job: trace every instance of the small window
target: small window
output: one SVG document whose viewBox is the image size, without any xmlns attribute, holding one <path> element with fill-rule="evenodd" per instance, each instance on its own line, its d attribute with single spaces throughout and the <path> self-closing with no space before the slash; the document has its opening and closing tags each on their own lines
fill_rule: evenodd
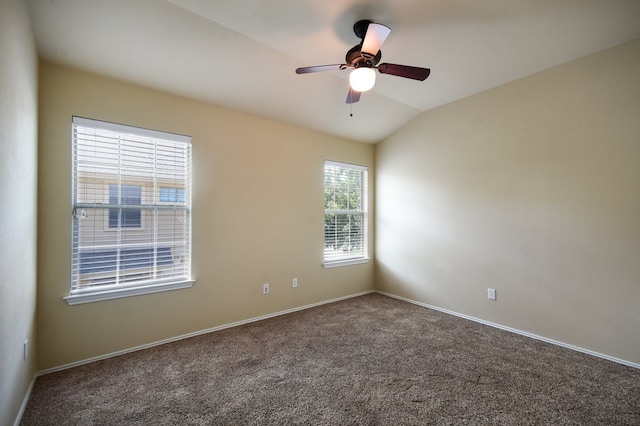
<svg viewBox="0 0 640 426">
<path fill-rule="evenodd" d="M 184 188 L 160 187 L 160 202 L 165 203 L 185 203 L 185 197 Z"/>
<path fill-rule="evenodd" d="M 69 304 L 81 303 L 188 287 L 194 283 L 191 274 L 191 138 L 184 136 L 77 117 L 73 117 L 72 132 L 73 154 L 72 277 L 70 294 L 65 298 Z"/>
<path fill-rule="evenodd" d="M 367 197 L 368 173 L 366 167 L 334 162 L 326 161 L 324 169 L 325 222 L 324 227 L 324 267 L 340 266 L 368 261 L 368 201 Z"/>
</svg>

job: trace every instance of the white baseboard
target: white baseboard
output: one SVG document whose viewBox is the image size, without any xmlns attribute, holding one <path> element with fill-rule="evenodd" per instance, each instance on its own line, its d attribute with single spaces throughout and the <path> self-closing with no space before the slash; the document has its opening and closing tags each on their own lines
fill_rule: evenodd
<svg viewBox="0 0 640 426">
<path fill-rule="evenodd" d="M 213 332 L 275 317 L 311 308 L 373 293 L 373 290 L 363 292 L 349 295 L 333 299 L 289 309 L 270 314 L 268 314 L 214 327 L 158 341 L 111 353 L 47 369 L 38 372 L 35 376 L 40 376 L 90 363 L 149 348 Z"/>
<path fill-rule="evenodd" d="M 376 293 L 427 308 L 479 323 L 503 330 L 528 337 L 548 343 L 573 350 L 628 366 L 640 369 L 640 364 L 632 362 L 596 352 L 583 348 L 527 332 L 477 318 L 424 303 L 385 292 L 375 290 Z"/>
<path fill-rule="evenodd" d="M 15 426 L 19 426 L 20 423 L 23 415 L 25 411 L 31 395 L 35 382 L 37 375 L 36 373 L 32 379 L 26 393 L 25 394 L 23 398 L 23 400 L 16 418 L 13 424 Z"/>
<path fill-rule="evenodd" d="M 635 368 L 640 369 L 640 364 L 610 356 L 527 332 L 445 309 L 382 291 L 372 290 L 315 303 L 243 320 L 214 327 L 166 339 L 95 357 L 55 367 L 37 372 L 35 377 L 59 371 L 137 351 L 209 333 L 287 314 L 368 294 L 376 293 L 427 308 L 507 331 L 594 356 Z M 20 417 L 25 407 L 33 385 L 33 380 L 21 408 Z"/>
</svg>

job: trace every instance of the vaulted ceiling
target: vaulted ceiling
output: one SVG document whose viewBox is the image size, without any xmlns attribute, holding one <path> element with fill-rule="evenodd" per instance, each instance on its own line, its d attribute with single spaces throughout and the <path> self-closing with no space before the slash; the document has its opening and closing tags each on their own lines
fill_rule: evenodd
<svg viewBox="0 0 640 426">
<path fill-rule="evenodd" d="M 374 143 L 385 138 L 424 111 L 613 46 L 640 37 L 640 0 L 341 0 L 28 0 L 38 51 L 41 58 L 240 111 L 355 140 Z M 388 25 L 392 30 L 382 49 L 382 61 L 431 68 L 431 76 L 423 82 L 379 74 L 375 88 L 351 106 L 345 103 L 348 87 L 348 70 L 299 75 L 293 71 L 300 66 L 343 63 L 346 52 L 360 41 L 353 32 L 353 24 L 362 18 Z"/>
</svg>

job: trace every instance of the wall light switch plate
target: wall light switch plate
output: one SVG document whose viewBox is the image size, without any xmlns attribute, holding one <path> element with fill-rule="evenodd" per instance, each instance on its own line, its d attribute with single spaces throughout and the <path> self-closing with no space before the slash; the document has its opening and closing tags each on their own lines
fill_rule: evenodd
<svg viewBox="0 0 640 426">
<path fill-rule="evenodd" d="M 297 288 L 298 286 L 298 280 L 297 278 L 293 278 L 292 281 L 292 286 L 293 288 Z"/>
<path fill-rule="evenodd" d="M 491 300 L 496 300 L 496 290 L 491 288 L 488 288 L 488 298 Z"/>
<path fill-rule="evenodd" d="M 266 283 L 264 284 L 263 285 L 263 294 L 268 294 L 269 292 L 269 285 L 270 284 Z"/>
</svg>

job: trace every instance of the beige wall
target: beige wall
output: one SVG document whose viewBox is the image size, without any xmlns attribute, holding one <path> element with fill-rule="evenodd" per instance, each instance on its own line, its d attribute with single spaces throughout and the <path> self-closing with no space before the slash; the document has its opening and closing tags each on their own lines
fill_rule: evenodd
<svg viewBox="0 0 640 426">
<path fill-rule="evenodd" d="M 37 59 L 26 2 L 15 0 L 3 0 L 0 4 L 0 266 L 0 425 L 12 424 L 16 418 L 36 370 L 35 355 L 36 258 L 37 206 Z M 27 359 L 23 361 L 23 344 L 26 338 L 30 341 L 30 354 Z"/>
<path fill-rule="evenodd" d="M 39 215 L 38 368 L 44 370 L 213 327 L 373 289 L 373 263 L 323 270 L 323 164 L 325 159 L 368 165 L 373 178 L 374 147 L 312 132 L 43 62 L 40 68 Z M 71 119 L 74 115 L 189 135 L 193 137 L 193 272 L 197 282 L 189 289 L 72 306 L 62 300 L 69 290 L 70 246 Z M 270 282 L 271 294 L 262 296 L 262 283 Z M 297 290 L 290 286 L 294 276 L 300 281 Z"/>
<path fill-rule="evenodd" d="M 535 334 L 634 363 L 640 363 L 640 99 L 640 39 L 427 112 L 377 146 L 376 288 L 438 307 Z M 487 287 L 497 288 L 497 301 L 487 300 Z"/>
</svg>

